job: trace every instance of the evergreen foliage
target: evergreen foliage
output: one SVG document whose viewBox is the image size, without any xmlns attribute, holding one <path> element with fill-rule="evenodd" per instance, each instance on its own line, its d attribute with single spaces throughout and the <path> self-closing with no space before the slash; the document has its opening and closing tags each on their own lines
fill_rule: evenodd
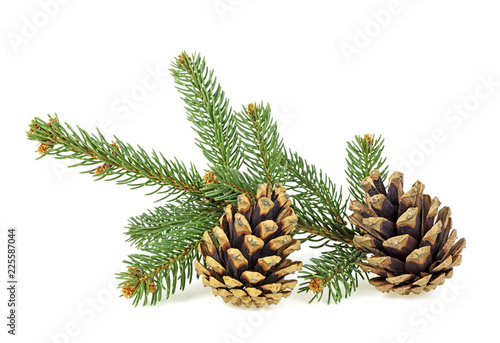
<svg viewBox="0 0 500 343">
<path fill-rule="evenodd" d="M 365 203 L 364 196 L 365 192 L 360 185 L 361 181 L 365 178 L 369 176 L 370 171 L 376 169 L 380 170 L 382 182 L 387 178 L 388 168 L 385 164 L 387 159 L 383 157 L 384 143 L 384 139 L 380 136 L 365 134 L 363 138 L 357 134 L 352 142 L 347 142 L 347 156 L 346 160 L 347 164 L 346 174 L 349 185 L 349 191 L 353 199 Z"/>
<path fill-rule="evenodd" d="M 141 252 L 130 254 L 125 262 L 127 270 L 117 274 L 124 297 L 133 298 L 133 305 L 155 303 L 184 288 L 193 279 L 193 261 L 200 258 L 197 247 L 204 233 L 217 225 L 225 205 L 237 202 L 237 197 L 243 193 L 255 198 L 254 191 L 260 183 L 271 185 L 281 181 L 293 197 L 293 207 L 299 219 L 299 233 L 303 233 L 315 248 L 325 249 L 319 258 L 312 258 L 300 275 L 303 280 L 300 291 L 309 291 L 308 283 L 315 278 L 325 289 L 316 290 L 312 300 L 321 299 L 326 289 L 328 302 L 337 302 L 356 290 L 361 273 L 358 264 L 364 253 L 352 247 L 352 238 L 360 230 L 350 225 L 346 214 L 348 199 L 342 194 L 342 190 L 320 169 L 309 163 L 296 153 L 288 150 L 277 131 L 277 124 L 272 115 L 270 106 L 254 102 L 235 113 L 212 70 L 206 66 L 205 59 L 198 54 L 189 55 L 184 52 L 172 61 L 170 70 L 185 106 L 187 117 L 196 133 L 196 143 L 208 161 L 205 176 L 192 164 L 186 164 L 174 158 L 169 159 L 154 151 L 148 153 L 139 146 L 135 147 L 116 138 L 110 142 L 98 131 L 93 135 L 78 127 L 74 129 L 69 124 L 62 124 L 56 114 L 46 122 L 38 117 L 33 120 L 27 133 L 28 139 L 39 142 L 38 151 L 42 157 L 49 155 L 59 159 L 70 159 L 75 161 L 72 167 L 83 167 L 82 173 L 92 174 L 94 178 L 128 185 L 134 189 L 149 186 L 148 195 L 158 195 L 160 205 L 144 214 L 130 218 L 126 233 L 128 242 Z M 356 136 L 353 142 L 348 142 L 347 175 L 351 197 L 363 201 L 359 183 L 373 168 L 380 168 L 384 178 L 388 169 L 384 165 L 382 138 Z"/>
<path fill-rule="evenodd" d="M 306 264 L 301 272 L 304 282 L 300 285 L 299 292 L 306 292 L 313 291 L 314 295 L 310 302 L 315 300 L 320 301 L 323 297 L 325 290 L 327 293 L 327 304 L 332 302 L 337 303 L 343 298 L 349 297 L 358 287 L 358 277 L 364 278 L 364 272 L 361 271 L 358 266 L 365 254 L 352 246 L 340 243 L 336 245 L 334 249 L 322 252 L 319 258 L 311 258 L 310 264 Z M 321 289 L 311 290 L 311 281 L 316 277 L 321 285 Z"/>
</svg>

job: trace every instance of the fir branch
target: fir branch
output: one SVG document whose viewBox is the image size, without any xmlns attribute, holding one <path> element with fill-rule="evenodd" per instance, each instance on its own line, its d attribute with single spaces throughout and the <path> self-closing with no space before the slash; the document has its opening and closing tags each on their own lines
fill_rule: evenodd
<svg viewBox="0 0 500 343">
<path fill-rule="evenodd" d="M 341 242 L 351 243 L 354 232 L 346 224 L 345 220 L 346 216 L 346 203 L 342 198 L 342 192 L 340 188 L 338 191 L 336 186 L 327 175 L 320 170 L 318 171 L 314 165 L 310 165 L 301 157 L 296 153 L 289 152 L 286 156 L 286 160 L 288 173 L 288 179 L 287 188 L 293 192 L 294 204 L 297 214 L 301 223 L 301 229 L 312 234 L 321 236 Z"/>
<path fill-rule="evenodd" d="M 150 302 L 152 306 L 162 299 L 164 292 L 167 299 L 178 289 L 183 291 L 187 283 L 191 283 L 193 275 L 193 265 L 195 260 L 201 257 L 197 250 L 197 246 L 201 241 L 201 236 L 197 234 L 192 237 L 193 240 L 189 243 L 185 242 L 176 242 L 179 246 L 178 250 L 172 250 L 172 246 L 166 247 L 159 243 L 153 244 L 153 247 L 144 249 L 148 254 L 135 254 L 129 255 L 129 261 L 124 261 L 129 267 L 127 272 L 116 273 L 117 278 L 123 280 L 119 285 L 122 289 L 123 295 L 127 298 L 133 297 L 133 305 L 136 306 L 142 301 L 144 306 Z M 148 298 L 151 292 L 151 299 Z"/>
<path fill-rule="evenodd" d="M 123 280 L 120 284 L 124 296 L 133 298 L 133 303 L 136 307 L 142 299 L 144 306 L 149 302 L 153 305 L 162 299 L 163 293 L 167 299 L 178 289 L 183 291 L 186 285 L 192 281 L 194 260 L 202 258 L 197 250 L 197 246 L 201 241 L 204 232 L 213 228 L 218 222 L 220 215 L 220 208 L 213 203 L 201 203 L 197 205 L 193 203 L 183 209 L 179 207 L 166 209 L 158 208 L 152 215 L 140 216 L 131 235 L 132 241 L 139 244 L 144 253 L 129 255 L 129 260 L 124 262 L 129 266 L 128 271 L 117 274 L 118 279 Z M 148 299 L 151 292 L 151 300 Z"/>
<path fill-rule="evenodd" d="M 382 136 L 376 137 L 373 135 L 365 134 L 363 138 L 357 134 L 352 142 L 347 142 L 347 156 L 346 160 L 347 164 L 347 168 L 345 171 L 349 185 L 349 191 L 353 199 L 365 203 L 365 192 L 360 185 L 361 181 L 365 178 L 369 176 L 370 172 L 375 169 L 379 169 L 381 174 L 382 181 L 386 180 L 388 168 L 386 164 L 386 158 L 382 156 L 384 148 L 384 140 Z"/>
<path fill-rule="evenodd" d="M 170 71 L 175 80 L 177 90 L 182 94 L 182 98 L 185 103 L 189 121 L 194 124 L 193 128 L 198 135 L 197 143 L 212 166 L 224 166 L 238 170 L 241 165 L 241 157 L 238 150 L 236 127 L 230 106 L 225 94 L 214 75 L 213 70 L 209 70 L 200 54 L 194 54 L 190 56 L 183 51 L 176 60 L 172 62 Z"/>
<path fill-rule="evenodd" d="M 242 150 L 243 160 L 247 168 L 248 173 L 255 179 L 270 185 L 283 181 L 284 168 L 281 164 L 283 158 L 284 144 L 277 131 L 277 126 L 276 122 L 271 116 L 271 109 L 268 103 L 264 108 L 263 102 L 259 105 L 252 103 L 238 113 L 237 119 L 237 123 L 239 130 L 239 136 Z"/>
<path fill-rule="evenodd" d="M 98 132 L 97 136 L 79 128 L 75 131 L 69 124 L 61 125 L 57 116 L 46 123 L 38 118 L 33 119 L 27 134 L 29 139 L 39 142 L 38 152 L 43 156 L 50 155 L 62 159 L 68 158 L 80 160 L 73 165 L 91 168 L 83 173 L 93 174 L 97 180 L 114 180 L 119 184 L 127 184 L 133 188 L 152 186 L 156 187 L 150 194 L 162 194 L 171 203 L 130 219 L 127 235 L 130 243 L 143 252 L 129 255 L 127 271 L 117 274 L 124 297 L 133 297 L 133 304 L 156 304 L 163 295 L 167 298 L 192 281 L 194 260 L 201 258 L 197 248 L 205 231 L 210 230 L 218 223 L 223 204 L 236 202 L 241 193 L 254 197 L 257 184 L 263 182 L 270 185 L 283 181 L 294 198 L 294 208 L 300 221 L 298 230 L 308 234 L 307 240 L 331 249 L 310 261 L 302 273 L 306 283 L 301 284 L 300 292 L 312 290 L 315 294 L 311 300 L 322 298 L 324 288 L 328 288 L 328 301 L 338 302 L 357 288 L 359 276 L 364 277 L 358 266 L 365 253 L 349 246 L 357 229 L 348 227 L 346 219 L 347 202 L 329 177 L 295 153 L 285 151 L 269 106 L 251 104 L 235 117 L 227 99 L 213 72 L 206 67 L 205 60 L 198 54 L 188 56 L 184 51 L 172 64 L 171 71 L 183 100 L 190 120 L 197 135 L 196 143 L 209 161 L 209 170 L 203 179 L 192 164 L 188 167 L 176 159 L 169 160 L 154 151 L 150 155 L 140 147 L 135 148 L 117 139 L 110 143 Z M 348 143 L 347 173 L 352 197 L 364 201 L 359 183 L 372 169 L 379 168 L 383 179 L 386 175 L 385 158 L 381 158 L 384 139 L 366 135 Z"/>
<path fill-rule="evenodd" d="M 255 199 L 255 190 L 259 183 L 249 174 L 223 166 L 213 166 L 212 171 L 215 177 L 215 182 L 207 183 L 202 190 L 207 198 L 212 199 L 220 203 L 237 203 L 237 197 L 241 194 L 246 194 Z"/>
<path fill-rule="evenodd" d="M 359 269 L 359 264 L 365 255 L 365 253 L 353 247 L 337 243 L 334 250 L 323 252 L 319 258 L 311 258 L 311 264 L 306 264 L 300 273 L 300 277 L 305 281 L 300 284 L 299 293 L 312 291 L 314 295 L 310 301 L 311 302 L 315 300 L 320 301 L 326 289 L 328 293 L 327 303 L 330 304 L 332 300 L 336 303 L 340 302 L 342 298 L 346 298 L 352 294 L 358 287 L 358 277 L 364 279 L 363 272 Z"/>
<path fill-rule="evenodd" d="M 39 118 L 35 118 L 30 125 L 30 130 L 27 134 L 28 139 L 40 142 L 38 150 L 41 154 L 40 158 L 50 154 L 58 159 L 73 159 L 82 161 L 70 166 L 74 167 L 81 166 L 92 168 L 82 172 L 95 175 L 97 181 L 103 179 L 109 181 L 115 180 L 119 184 L 127 184 L 134 189 L 146 186 L 157 187 L 154 191 L 147 194 L 164 194 L 164 198 L 186 194 L 200 197 L 204 194 L 200 190 L 203 185 L 203 181 L 193 164 L 189 168 L 177 160 L 167 160 L 164 156 L 153 151 L 151 157 L 140 147 L 134 148 L 129 144 L 122 142 L 115 136 L 115 142 L 109 143 L 98 130 L 98 136 L 89 133 L 78 127 L 78 134 L 69 124 L 61 125 L 57 115 L 47 123 Z"/>
<path fill-rule="evenodd" d="M 129 219 L 128 231 L 125 233 L 130 237 L 126 240 L 138 248 L 143 249 L 149 247 L 156 242 L 161 242 L 169 239 L 172 234 L 177 235 L 183 233 L 178 230 L 201 228 L 203 230 L 210 229 L 220 216 L 221 209 L 218 203 L 214 203 L 204 202 L 200 203 L 198 198 L 191 197 L 185 197 L 179 201 L 180 205 L 170 203 L 160 207 L 158 207 L 143 214 Z"/>
</svg>

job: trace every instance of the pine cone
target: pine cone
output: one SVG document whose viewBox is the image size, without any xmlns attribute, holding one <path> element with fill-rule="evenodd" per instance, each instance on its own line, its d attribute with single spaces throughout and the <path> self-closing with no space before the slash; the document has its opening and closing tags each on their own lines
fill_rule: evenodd
<svg viewBox="0 0 500 343">
<path fill-rule="evenodd" d="M 374 255 L 359 265 L 366 272 L 376 273 L 378 277 L 370 279 L 370 283 L 383 292 L 394 291 L 402 295 L 432 290 L 452 276 L 454 267 L 460 265 L 462 258 L 461 254 L 467 241 L 463 238 L 455 242 L 458 233 L 452 227 L 451 211 L 449 207 L 443 207 L 438 211 L 440 203 L 437 197 L 433 198 L 423 193 L 424 185 L 418 180 L 407 193 L 403 192 L 403 173 L 395 172 L 389 177 L 387 192 L 383 184 L 378 170 L 374 170 L 360 183 L 366 192 L 365 196 L 367 207 L 358 201 L 352 201 L 349 208 L 356 213 L 350 215 L 350 222 L 368 232 L 363 236 L 354 236 L 355 246 Z"/>
<path fill-rule="evenodd" d="M 290 206 L 291 202 L 282 184 L 276 183 L 272 192 L 269 186 L 262 184 L 258 187 L 255 203 L 248 195 L 243 194 L 238 197 L 238 210 L 232 205 L 228 205 L 225 209 L 225 213 L 220 220 L 220 227 L 215 227 L 210 235 L 208 231 L 203 235 L 203 242 L 199 244 L 199 249 L 205 260 L 207 267 L 196 261 L 195 266 L 196 270 L 202 277 L 203 285 L 212 287 L 214 296 L 221 296 L 225 302 L 238 306 L 244 305 L 249 308 L 253 305 L 259 308 L 269 304 L 278 304 L 282 297 L 287 297 L 291 295 L 291 290 L 297 285 L 297 280 L 285 280 L 286 275 L 299 271 L 302 267 L 302 262 L 294 262 L 286 258 L 289 254 L 300 249 L 300 242 L 289 235 L 295 228 L 297 224 L 297 217 Z"/>
</svg>

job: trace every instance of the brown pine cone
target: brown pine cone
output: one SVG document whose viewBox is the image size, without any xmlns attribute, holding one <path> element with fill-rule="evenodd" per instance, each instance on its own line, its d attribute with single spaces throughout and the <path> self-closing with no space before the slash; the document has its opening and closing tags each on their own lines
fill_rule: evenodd
<svg viewBox="0 0 500 343">
<path fill-rule="evenodd" d="M 370 279 L 370 283 L 383 292 L 393 291 L 403 295 L 433 290 L 453 275 L 453 268 L 462 262 L 461 254 L 466 244 L 464 237 L 457 241 L 457 232 L 452 227 L 451 211 L 449 207 L 443 207 L 439 210 L 440 203 L 437 197 L 432 198 L 423 192 L 425 186 L 418 180 L 407 193 L 403 192 L 403 173 L 395 172 L 390 176 L 387 189 L 384 186 L 378 170 L 374 170 L 360 183 L 366 192 L 365 197 L 366 206 L 358 201 L 352 201 L 349 208 L 356 213 L 350 216 L 350 222 L 363 229 L 367 234 L 354 237 L 354 244 L 359 248 L 374 255 L 359 265 L 366 272 L 376 273 L 378 277 Z"/>
<path fill-rule="evenodd" d="M 287 259 L 288 255 L 300 248 L 300 242 L 289 235 L 295 228 L 297 224 L 297 217 L 290 206 L 291 202 L 282 185 L 277 183 L 272 191 L 268 185 L 259 185 L 255 202 L 247 195 L 239 195 L 238 200 L 238 209 L 231 205 L 225 207 L 225 213 L 220 220 L 220 227 L 215 227 L 210 235 L 208 231 L 203 235 L 203 242 L 199 244 L 199 249 L 205 260 L 207 267 L 196 261 L 195 268 L 202 277 L 203 284 L 213 288 L 213 294 L 222 297 L 224 302 L 239 306 L 243 305 L 247 307 L 255 306 L 259 308 L 269 304 L 276 304 L 280 302 L 281 298 L 291 296 L 291 290 L 297 285 L 297 280 L 285 280 L 286 276 L 302 269 L 302 262 L 297 262 Z"/>
</svg>

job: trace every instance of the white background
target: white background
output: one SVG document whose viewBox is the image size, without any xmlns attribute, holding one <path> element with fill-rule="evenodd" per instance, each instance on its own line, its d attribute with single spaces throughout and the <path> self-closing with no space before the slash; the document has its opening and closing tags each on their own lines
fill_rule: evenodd
<svg viewBox="0 0 500 343">
<path fill-rule="evenodd" d="M 167 341 L 239 342 L 306 341 L 397 342 L 492 341 L 498 316 L 487 311 L 500 305 L 498 301 L 496 191 L 500 97 L 500 7 L 496 1 L 241 1 L 237 0 L 161 1 L 59 1 L 57 7 L 42 5 L 53 1 L 3 1 L 0 7 L 1 38 L 0 95 L 2 165 L 0 169 L 1 289 L 5 289 L 6 252 L 5 233 L 10 225 L 18 228 L 19 274 L 18 337 L 6 335 L 7 292 L 0 292 L 0 341 L 36 342 Z M 340 185 L 345 185 L 345 142 L 357 134 L 371 133 L 384 134 L 390 170 L 403 169 L 407 187 L 419 178 L 426 186 L 426 192 L 451 207 L 457 232 L 468 240 L 463 262 L 452 279 L 431 293 L 405 297 L 381 293 L 363 281 L 355 295 L 338 305 L 308 304 L 309 294 L 294 295 L 266 313 L 235 308 L 214 297 L 198 282 L 155 307 L 135 308 L 119 295 L 113 273 L 125 270 L 121 262 L 132 251 L 122 234 L 128 218 L 154 206 L 153 198 L 112 183 L 95 181 L 51 157 L 36 161 L 36 144 L 24 138 L 30 119 L 57 112 L 61 120 L 94 132 L 98 125 L 111 140 L 113 133 L 125 141 L 194 163 L 202 170 L 206 162 L 194 143 L 194 135 L 186 119 L 182 103 L 167 72 L 170 61 L 183 50 L 201 52 L 215 71 L 235 109 L 250 102 L 262 100 L 271 104 L 287 145 L 328 173 Z M 156 70 L 156 86 L 142 94 L 139 88 L 151 70 Z M 294 258 L 306 260 L 317 253 L 304 247 Z M 123 107 L 122 97 L 131 96 L 134 104 Z"/>
</svg>

